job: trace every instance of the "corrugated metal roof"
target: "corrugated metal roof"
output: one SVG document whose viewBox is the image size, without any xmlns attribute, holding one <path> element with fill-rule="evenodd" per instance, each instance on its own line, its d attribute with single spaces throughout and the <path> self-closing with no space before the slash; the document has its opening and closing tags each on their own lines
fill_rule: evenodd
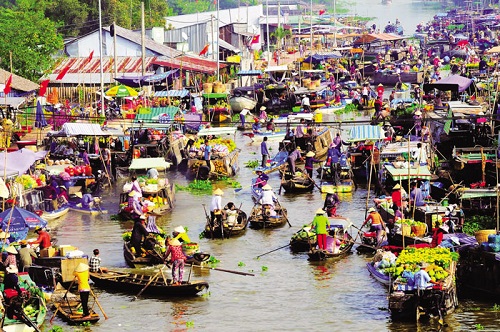
<svg viewBox="0 0 500 332">
<path fill-rule="evenodd" d="M 172 90 L 156 91 L 154 94 L 155 97 L 178 97 L 183 98 L 189 95 L 189 91 L 185 89 L 181 90 Z"/>
<path fill-rule="evenodd" d="M 262 71 L 260 70 L 242 70 L 237 73 L 238 76 L 257 76 L 262 75 Z"/>
<path fill-rule="evenodd" d="M 383 130 L 381 126 L 363 125 L 353 127 L 350 131 L 348 141 L 353 142 L 357 141 L 372 140 L 382 140 L 386 137 Z"/>
<path fill-rule="evenodd" d="M 160 54 L 164 56 L 175 57 L 182 55 L 182 52 L 168 46 L 158 43 L 152 39 L 146 36 L 145 41 L 145 46 L 146 50 L 150 50 Z M 129 40 L 139 45 L 143 44 L 142 43 L 141 38 L 141 33 L 126 29 L 122 27 L 115 25 L 115 31 L 116 35 Z M 105 29 L 109 34 L 109 26 L 102 29 Z"/>
</svg>

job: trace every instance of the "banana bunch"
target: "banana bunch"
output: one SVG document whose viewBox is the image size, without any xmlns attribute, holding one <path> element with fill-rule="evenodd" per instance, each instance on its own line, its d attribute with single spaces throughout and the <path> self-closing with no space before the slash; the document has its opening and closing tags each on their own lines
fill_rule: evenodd
<svg viewBox="0 0 500 332">
<path fill-rule="evenodd" d="M 220 174 L 227 175 L 227 171 L 223 160 L 213 160 L 212 162 L 213 166 L 214 164 L 215 172 Z"/>
</svg>

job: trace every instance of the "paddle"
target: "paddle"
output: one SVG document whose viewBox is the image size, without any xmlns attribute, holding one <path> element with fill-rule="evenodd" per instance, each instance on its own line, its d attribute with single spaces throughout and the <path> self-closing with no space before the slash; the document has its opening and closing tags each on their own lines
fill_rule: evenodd
<svg viewBox="0 0 500 332">
<path fill-rule="evenodd" d="M 321 193 L 321 189 L 316 183 L 309 175 L 307 172 L 307 170 L 304 174 L 306 175 L 308 179 L 312 181 L 313 183 L 320 191 Z"/>
<path fill-rule="evenodd" d="M 140 291 L 135 297 L 134 295 L 133 301 L 135 301 L 147 288 L 154 280 L 156 280 L 162 271 L 161 269 L 164 267 L 161 267 L 160 269 L 148 282 Z"/>
<path fill-rule="evenodd" d="M 287 247 L 291 245 L 289 244 L 286 245 L 275 249 L 274 249 L 263 254 L 256 256 L 257 259 L 263 256 L 276 251 Z"/>
<path fill-rule="evenodd" d="M 279 201 L 277 197 L 276 196 L 276 200 L 277 202 L 280 206 L 282 213 L 285 218 L 287 223 L 288 223 L 289 227 L 293 227 L 292 226 L 288 219 L 286 209 L 284 209 L 284 208 Z"/>
<path fill-rule="evenodd" d="M 198 267 L 203 269 L 207 269 L 214 270 L 224 272 L 241 275 L 246 276 L 255 276 L 254 274 L 250 273 L 243 272 L 231 270 L 216 268 L 205 266 L 199 266 L 197 265 L 193 266 L 192 264 L 190 265 L 185 265 L 188 266 L 192 267 Z"/>
<path fill-rule="evenodd" d="M 206 204 L 202 204 L 202 205 L 204 209 L 205 214 L 207 221 L 207 225 L 209 226 L 211 233 L 211 239 L 214 239 L 214 230 L 212 224 L 211 218 L 209 218 L 209 217 L 206 210 Z"/>
<path fill-rule="evenodd" d="M 91 288 L 90 291 L 90 292 L 94 298 L 96 303 L 97 303 L 98 306 L 102 313 L 106 320 L 107 318 L 108 320 L 108 317 L 106 313 L 104 311 L 101 305 L 98 300 L 97 296 L 95 294 Z"/>
<path fill-rule="evenodd" d="M 239 188 L 234 189 L 234 192 L 240 192 L 241 190 L 250 188 L 259 184 L 264 183 L 264 181 L 259 181 L 255 183 L 254 183 L 249 186 L 247 186 Z"/>
</svg>

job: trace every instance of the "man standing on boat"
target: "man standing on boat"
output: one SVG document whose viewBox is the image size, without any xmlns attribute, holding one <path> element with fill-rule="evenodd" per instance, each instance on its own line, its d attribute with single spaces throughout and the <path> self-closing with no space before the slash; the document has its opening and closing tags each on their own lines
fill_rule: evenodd
<svg viewBox="0 0 500 332">
<path fill-rule="evenodd" d="M 250 112 L 249 111 L 248 109 L 242 109 L 239 116 L 240 118 L 241 125 L 244 129 L 246 119 L 246 115 Z"/>
<path fill-rule="evenodd" d="M 223 195 L 223 191 L 219 188 L 217 188 L 213 193 L 213 195 L 210 207 L 211 220 L 211 224 L 215 227 L 214 222 L 216 218 L 217 218 L 220 223 L 222 220 L 222 200 L 221 196 Z"/>
<path fill-rule="evenodd" d="M 266 168 L 267 160 L 269 158 L 270 154 L 268 150 L 267 143 L 268 137 L 266 136 L 262 138 L 264 139 L 263 140 L 261 144 L 261 149 L 262 159 L 261 166 Z"/>
<path fill-rule="evenodd" d="M 277 200 L 277 198 L 270 185 L 266 183 L 266 185 L 262 187 L 262 190 L 261 195 L 259 199 L 260 204 L 261 204 L 263 209 L 263 213 L 265 212 L 265 208 L 266 206 L 270 206 L 271 207 L 270 216 L 275 216 L 276 214 L 274 210 L 275 208 L 275 203 Z"/>
<path fill-rule="evenodd" d="M 303 160 L 302 156 L 301 155 L 301 148 L 299 147 L 297 147 L 294 151 L 289 154 L 288 159 L 287 161 L 289 166 L 289 170 L 293 177 L 295 174 L 295 164 L 297 159 Z"/>
<path fill-rule="evenodd" d="M 327 231 L 330 227 L 330 223 L 328 219 L 325 215 L 325 211 L 321 208 L 316 211 L 316 215 L 313 220 L 312 225 L 312 229 L 314 229 L 316 234 L 317 239 L 318 247 L 321 250 L 326 250 L 326 243 Z"/>
<path fill-rule="evenodd" d="M 204 159 L 206 162 L 208 169 L 211 170 L 211 154 L 212 148 L 210 145 L 208 140 L 206 139 L 204 143 Z"/>
<path fill-rule="evenodd" d="M 39 226 L 36 226 L 34 231 L 37 235 L 38 233 L 38 238 L 34 241 L 28 242 L 31 244 L 39 244 L 39 248 L 42 249 L 48 248 L 52 246 L 50 235 L 44 229 Z"/>
<path fill-rule="evenodd" d="M 304 112 L 311 112 L 310 100 L 308 96 L 306 95 L 302 95 L 302 99 L 301 104 L 302 107 Z"/>
</svg>

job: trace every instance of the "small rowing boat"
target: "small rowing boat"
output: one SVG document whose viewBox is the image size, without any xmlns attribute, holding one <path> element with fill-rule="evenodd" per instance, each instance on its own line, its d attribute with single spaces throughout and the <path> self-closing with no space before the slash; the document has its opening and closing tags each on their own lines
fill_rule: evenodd
<svg viewBox="0 0 500 332">
<path fill-rule="evenodd" d="M 55 210 L 49 212 L 45 211 L 44 210 L 40 217 L 45 220 L 54 220 L 62 216 L 67 214 L 69 210 L 70 209 L 68 205 L 64 205 Z"/>
<path fill-rule="evenodd" d="M 300 230 L 293 234 L 290 240 L 290 247 L 293 252 L 304 252 L 308 251 L 312 248 L 316 247 L 317 243 L 316 233 L 311 229 L 311 223 L 303 226 Z M 350 221 L 348 218 L 340 216 L 329 217 L 330 226 L 329 230 L 334 232 L 336 228 L 343 229 L 349 227 Z"/>
<path fill-rule="evenodd" d="M 255 204 L 251 212 L 249 219 L 250 227 L 255 229 L 270 228 L 274 228 L 282 226 L 287 222 L 287 210 L 280 205 L 279 202 L 275 202 L 274 212 L 273 214 L 272 209 L 267 203 L 264 207 L 259 203 Z"/>
<path fill-rule="evenodd" d="M 246 213 L 239 209 L 238 210 L 234 210 L 235 216 L 232 217 L 225 214 L 221 225 L 217 225 L 217 224 L 212 227 L 208 219 L 205 228 L 203 235 L 207 238 L 229 238 L 232 236 L 237 236 L 242 235 L 245 231 L 247 227 L 248 223 L 248 219 Z"/>
<path fill-rule="evenodd" d="M 136 294 L 144 289 L 144 294 L 149 294 L 158 297 L 181 296 L 193 296 L 208 288 L 209 284 L 204 281 L 184 281 L 179 285 L 173 285 L 172 280 L 165 277 L 163 273 L 154 275 L 150 275 L 115 271 L 110 271 L 106 273 L 90 273 L 90 277 L 97 286 L 104 289 L 109 289 Z"/>
<path fill-rule="evenodd" d="M 322 261 L 327 259 L 331 259 L 338 258 L 345 256 L 351 253 L 351 250 L 354 244 L 354 242 L 352 238 L 348 232 L 342 228 L 329 234 L 334 234 L 333 236 L 329 235 L 327 237 L 327 249 L 325 250 L 313 248 L 308 252 L 308 256 L 310 261 Z"/>
<path fill-rule="evenodd" d="M 90 207 L 88 208 L 82 207 L 81 203 L 77 203 L 69 201 L 71 202 L 67 203 L 69 204 L 69 208 L 71 211 L 75 211 L 80 213 L 93 215 L 106 214 L 109 212 L 100 208 L 100 205 L 96 205 L 96 207 Z"/>
<path fill-rule="evenodd" d="M 95 323 L 100 320 L 100 316 L 90 306 L 89 309 L 90 313 L 90 317 L 84 318 L 81 303 L 81 301 L 76 299 L 72 300 L 66 299 L 67 300 L 63 300 L 54 304 L 54 306 L 58 313 L 64 321 L 71 325 L 79 325 L 87 322 L 91 323 Z"/>
</svg>

